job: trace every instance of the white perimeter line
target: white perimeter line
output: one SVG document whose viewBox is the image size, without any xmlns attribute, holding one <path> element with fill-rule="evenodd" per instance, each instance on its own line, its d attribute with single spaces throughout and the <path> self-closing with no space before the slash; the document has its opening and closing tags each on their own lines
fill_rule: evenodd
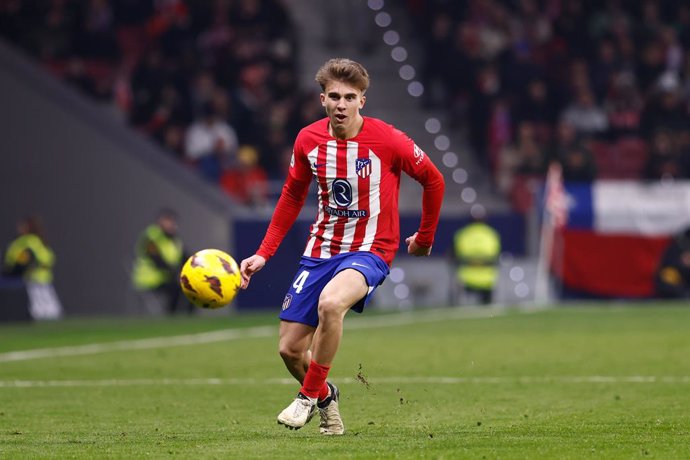
<svg viewBox="0 0 690 460">
<path fill-rule="evenodd" d="M 203 344 L 248 338 L 271 337 L 277 334 L 277 326 L 263 326 L 243 329 L 227 329 L 216 331 L 174 336 L 90 344 L 74 346 L 47 348 L 0 353 L 0 362 L 24 361 L 35 359 L 87 355 L 117 351 L 152 349 L 188 345 Z M 351 330 L 405 326 L 403 325 L 461 319 L 485 318 L 504 315 L 507 311 L 503 308 L 479 309 L 466 307 L 462 308 L 451 308 L 444 310 L 435 310 L 411 312 L 394 315 L 375 316 L 368 318 L 348 318 L 345 322 L 345 330 Z"/>
<path fill-rule="evenodd" d="M 382 384 L 442 384 L 446 385 L 469 384 L 600 384 L 690 384 L 690 376 L 558 376 L 530 377 L 395 377 L 371 378 L 367 380 L 371 385 Z M 164 378 L 162 379 L 113 379 L 91 380 L 0 380 L 0 388 L 33 388 L 56 387 L 96 387 L 159 386 L 220 386 L 243 385 L 294 385 L 295 381 L 290 378 L 269 378 L 265 379 L 243 378 L 212 378 L 182 379 Z M 349 384 L 362 383 L 353 378 L 337 378 L 333 380 L 340 384 Z"/>
</svg>

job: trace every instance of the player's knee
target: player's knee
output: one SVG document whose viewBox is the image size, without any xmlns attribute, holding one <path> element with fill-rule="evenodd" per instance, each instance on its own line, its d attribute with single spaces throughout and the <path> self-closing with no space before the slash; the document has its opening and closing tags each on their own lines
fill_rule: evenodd
<svg viewBox="0 0 690 460">
<path fill-rule="evenodd" d="M 299 349 L 292 344 L 280 342 L 279 347 L 279 353 L 281 357 L 284 361 L 297 361 L 301 359 L 304 351 Z"/>
<path fill-rule="evenodd" d="M 320 321 L 337 318 L 342 318 L 346 309 L 342 301 L 335 296 L 322 294 L 320 298 L 319 297 L 318 313 Z"/>
</svg>

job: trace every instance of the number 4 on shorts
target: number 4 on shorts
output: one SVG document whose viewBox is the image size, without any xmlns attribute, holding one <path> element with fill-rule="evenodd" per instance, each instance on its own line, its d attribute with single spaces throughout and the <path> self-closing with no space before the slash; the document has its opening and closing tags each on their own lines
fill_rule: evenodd
<svg viewBox="0 0 690 460">
<path fill-rule="evenodd" d="M 308 270 L 303 270 L 298 276 L 295 280 L 292 286 L 297 294 L 301 292 L 309 274 Z"/>
</svg>

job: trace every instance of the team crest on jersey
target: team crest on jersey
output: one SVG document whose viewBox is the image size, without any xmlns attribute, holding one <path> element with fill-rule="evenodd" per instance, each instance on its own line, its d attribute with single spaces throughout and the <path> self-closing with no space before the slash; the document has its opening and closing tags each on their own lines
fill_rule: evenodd
<svg viewBox="0 0 690 460">
<path fill-rule="evenodd" d="M 292 299 L 292 295 L 290 294 L 286 294 L 282 306 L 282 310 L 286 310 L 290 306 Z"/>
<path fill-rule="evenodd" d="M 372 171 L 372 164 L 370 159 L 362 159 L 358 158 L 356 161 L 356 171 L 357 175 L 363 179 L 365 179 L 370 175 Z"/>
</svg>

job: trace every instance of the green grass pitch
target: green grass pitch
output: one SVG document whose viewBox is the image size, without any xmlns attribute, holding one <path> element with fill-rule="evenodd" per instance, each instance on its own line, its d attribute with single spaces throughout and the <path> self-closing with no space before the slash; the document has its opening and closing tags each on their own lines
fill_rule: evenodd
<svg viewBox="0 0 690 460">
<path fill-rule="evenodd" d="M 370 458 L 573 459 L 690 458 L 690 308 L 679 304 L 641 306 L 571 306 L 529 313 L 464 309 L 421 310 L 413 313 L 348 315 L 343 343 L 330 375 L 342 391 L 341 408 L 347 435 L 330 438 L 319 435 L 317 419 L 297 432 L 276 425 L 275 417 L 299 389 L 289 378 L 276 351 L 275 315 L 237 315 L 149 320 L 69 320 L 63 322 L 0 326 L 0 458 Z"/>
</svg>

